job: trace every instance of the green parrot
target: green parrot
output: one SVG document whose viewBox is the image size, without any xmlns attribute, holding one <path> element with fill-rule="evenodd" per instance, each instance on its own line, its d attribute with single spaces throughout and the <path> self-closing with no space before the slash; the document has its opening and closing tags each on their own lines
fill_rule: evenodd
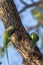
<svg viewBox="0 0 43 65">
<path fill-rule="evenodd" d="M 7 46 L 10 41 L 10 37 L 14 31 L 15 27 L 16 26 L 11 26 L 7 28 L 3 34 L 3 35 L 2 39 L 3 37 L 4 49 L 6 49 L 6 53 L 8 62 L 8 65 L 9 65 L 9 61 L 8 54 Z"/>
<path fill-rule="evenodd" d="M 35 46 L 37 41 L 39 40 L 39 36 L 35 33 L 32 33 L 30 36 L 32 40 L 32 44 L 31 42 L 32 46 Z"/>
</svg>

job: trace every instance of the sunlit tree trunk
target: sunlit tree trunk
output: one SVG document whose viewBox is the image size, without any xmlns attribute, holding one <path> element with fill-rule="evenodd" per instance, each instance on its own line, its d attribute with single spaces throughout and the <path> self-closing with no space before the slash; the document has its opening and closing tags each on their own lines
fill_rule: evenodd
<svg viewBox="0 0 43 65">
<path fill-rule="evenodd" d="M 0 17 L 2 20 L 6 29 L 7 28 L 10 26 L 15 25 L 17 29 L 13 31 L 15 32 L 11 35 L 11 39 L 14 44 L 14 45 L 23 58 L 23 62 L 22 65 L 43 65 L 42 57 L 41 56 L 43 55 L 39 54 L 41 53 L 37 51 L 39 50 L 35 50 L 33 51 L 31 48 L 31 41 L 29 35 L 29 33 L 28 35 L 24 28 L 22 24 L 19 16 L 15 5 L 13 1 L 14 0 L 0 0 Z M 36 53 L 35 51 L 36 51 L 38 52 Z M 41 58 L 40 60 L 40 56 Z"/>
</svg>

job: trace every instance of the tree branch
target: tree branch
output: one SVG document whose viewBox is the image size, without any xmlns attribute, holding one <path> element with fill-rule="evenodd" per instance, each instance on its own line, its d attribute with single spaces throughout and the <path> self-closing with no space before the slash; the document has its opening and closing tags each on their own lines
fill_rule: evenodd
<svg viewBox="0 0 43 65">
<path fill-rule="evenodd" d="M 35 6 L 37 6 L 41 3 L 43 3 L 43 1 L 38 1 L 40 2 L 34 3 L 30 5 L 29 4 L 23 8 L 23 9 L 19 11 L 19 14 L 26 10 L 28 8 Z"/>
<path fill-rule="evenodd" d="M 28 6 L 28 4 L 22 0 L 19 1 L 26 6 Z"/>
<path fill-rule="evenodd" d="M 19 17 L 16 7 L 14 3 L 13 0 L 0 0 L 0 16 L 3 21 L 3 22 L 5 26 L 5 28 L 8 28 L 9 26 L 15 25 L 17 29 L 14 30 L 14 33 L 11 35 L 11 40 L 14 43 L 14 46 L 17 48 L 18 52 L 20 53 L 23 59 L 23 65 L 33 65 L 32 63 L 34 63 L 34 65 L 35 65 L 36 62 L 36 65 L 37 65 L 38 62 L 40 63 L 40 65 L 43 65 L 43 64 L 41 64 L 41 63 L 43 63 L 43 61 L 41 59 L 38 59 L 39 58 L 39 55 L 37 55 L 37 53 L 36 53 L 36 55 L 33 55 L 33 52 L 34 50 L 31 48 L 31 40 L 29 34 L 27 34 L 27 32 L 25 30 L 21 22 L 20 17 Z M 38 62 L 34 61 L 34 60 L 38 60 Z M 37 52 L 41 53 L 37 50 Z M 34 59 L 34 58 L 36 58 Z M 32 50 L 33 50 L 33 51 Z M 42 58 L 42 57 L 41 58 Z M 39 62 L 40 61 L 40 62 Z"/>
</svg>

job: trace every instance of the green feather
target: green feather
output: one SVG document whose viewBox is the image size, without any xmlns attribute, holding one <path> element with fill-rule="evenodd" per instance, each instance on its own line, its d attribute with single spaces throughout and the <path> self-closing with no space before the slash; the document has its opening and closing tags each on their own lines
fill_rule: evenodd
<svg viewBox="0 0 43 65">
<path fill-rule="evenodd" d="M 6 48 L 6 52 L 8 63 L 8 65 L 9 65 L 9 61 L 8 54 L 7 46 L 10 41 L 10 37 L 11 35 L 14 31 L 14 26 L 9 26 L 11 27 L 8 27 L 5 31 L 3 35 L 3 41 L 5 50 Z"/>
<path fill-rule="evenodd" d="M 8 62 L 8 65 L 9 65 L 9 63 L 8 52 L 7 47 L 8 43 L 10 40 L 9 35 L 8 37 L 6 30 L 3 35 L 3 39 L 4 47 L 6 51 L 7 58 Z"/>
<path fill-rule="evenodd" d="M 33 48 L 36 44 L 36 42 L 32 40 L 31 44 Z"/>
</svg>

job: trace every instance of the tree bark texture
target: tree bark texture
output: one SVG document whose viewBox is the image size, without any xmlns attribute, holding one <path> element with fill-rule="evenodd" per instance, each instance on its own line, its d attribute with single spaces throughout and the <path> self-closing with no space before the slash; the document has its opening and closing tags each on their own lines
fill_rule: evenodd
<svg viewBox="0 0 43 65">
<path fill-rule="evenodd" d="M 37 47 L 31 48 L 31 40 L 29 35 L 25 30 L 22 24 L 19 16 L 15 5 L 13 1 L 14 0 L 0 0 L 0 18 L 2 19 L 6 29 L 7 28 L 10 26 L 15 25 L 17 29 L 15 29 L 13 34 L 11 35 L 11 39 L 14 44 L 14 45 L 18 51 L 21 55 L 23 59 L 22 65 L 43 65 L 43 56 L 39 51 Z"/>
</svg>

